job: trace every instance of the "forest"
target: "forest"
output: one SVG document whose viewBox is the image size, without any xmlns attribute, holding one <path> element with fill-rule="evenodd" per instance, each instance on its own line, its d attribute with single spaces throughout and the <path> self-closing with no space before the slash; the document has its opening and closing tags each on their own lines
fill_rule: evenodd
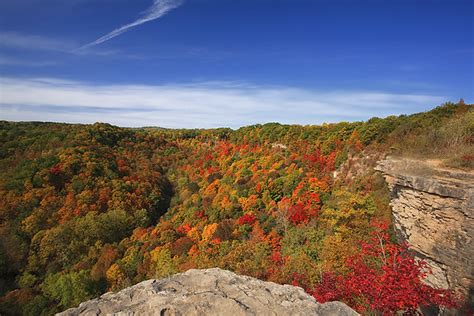
<svg viewBox="0 0 474 316">
<path fill-rule="evenodd" d="M 271 123 L 232 129 L 202 129 L 122 128 L 103 123 L 84 125 L 53 123 L 0 121 L 0 315 L 50 315 L 110 291 L 116 291 L 150 278 L 162 278 L 188 269 L 218 267 L 272 282 L 301 286 L 320 302 L 340 300 L 363 314 L 393 315 L 398 312 L 414 315 L 421 306 L 460 307 L 464 298 L 451 291 L 433 288 L 422 282 L 429 270 L 425 262 L 415 260 L 406 245 L 399 243 L 393 232 L 388 190 L 382 176 L 373 170 L 376 161 L 386 155 L 422 158 L 442 158 L 447 167 L 474 169 L 474 108 L 462 102 L 447 103 L 423 113 L 370 119 L 364 122 L 347 122 L 306 126 Z M 365 157 L 369 168 L 353 171 L 351 177 L 340 177 L 340 170 L 348 170 L 349 157 Z"/>
</svg>

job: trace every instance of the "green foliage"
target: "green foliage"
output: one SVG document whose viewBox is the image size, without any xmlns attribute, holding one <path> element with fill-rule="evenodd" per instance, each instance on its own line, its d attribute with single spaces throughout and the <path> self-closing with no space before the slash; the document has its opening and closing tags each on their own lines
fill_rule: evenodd
<svg viewBox="0 0 474 316">
<path fill-rule="evenodd" d="M 47 275 L 41 287 L 43 293 L 47 297 L 59 303 L 64 308 L 66 308 L 77 305 L 83 301 L 87 300 L 95 296 L 99 293 L 89 275 L 89 271 L 85 270 L 77 272 L 62 273 L 51 274 Z"/>
<path fill-rule="evenodd" d="M 158 249 L 152 250 L 150 254 L 154 269 L 154 278 L 161 278 L 169 276 L 177 272 L 178 270 L 172 259 L 170 250 L 165 248 Z"/>
<path fill-rule="evenodd" d="M 19 278 L 18 283 L 18 285 L 22 288 L 31 288 L 34 286 L 38 279 L 35 275 L 34 275 L 30 273 L 26 272 Z"/>
<path fill-rule="evenodd" d="M 49 308 L 50 301 L 45 297 L 41 295 L 36 295 L 38 296 L 33 297 L 30 301 L 23 306 L 23 315 L 28 316 L 47 315 L 49 310 L 50 313 L 51 312 L 55 312 L 54 307 L 51 311 Z"/>
<path fill-rule="evenodd" d="M 321 246 L 322 240 L 324 236 L 324 231 L 315 227 L 291 227 L 286 233 L 281 242 L 281 250 L 282 254 L 291 257 L 296 258 L 302 253 L 309 257 L 316 262 L 318 261 L 318 253 Z"/>
</svg>

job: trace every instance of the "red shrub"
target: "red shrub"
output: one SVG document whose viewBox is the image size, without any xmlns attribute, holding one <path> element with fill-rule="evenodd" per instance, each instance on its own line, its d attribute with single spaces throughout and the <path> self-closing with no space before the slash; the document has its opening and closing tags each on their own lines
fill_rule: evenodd
<svg viewBox="0 0 474 316">
<path fill-rule="evenodd" d="M 448 308 L 459 307 L 459 300 L 451 291 L 432 288 L 422 282 L 428 272 L 426 262 L 414 258 L 409 252 L 405 245 L 401 246 L 390 242 L 385 226 L 378 226 L 370 242 L 363 245 L 360 253 L 349 259 L 347 263 L 350 272 L 343 276 L 336 276 L 329 273 L 324 274 L 321 283 L 312 291 L 312 295 L 320 302 L 324 302 L 332 300 L 343 300 L 358 311 L 364 313 L 375 311 L 387 315 L 391 315 L 398 311 L 403 311 L 409 314 L 416 314 L 418 307 L 434 305 Z"/>
</svg>

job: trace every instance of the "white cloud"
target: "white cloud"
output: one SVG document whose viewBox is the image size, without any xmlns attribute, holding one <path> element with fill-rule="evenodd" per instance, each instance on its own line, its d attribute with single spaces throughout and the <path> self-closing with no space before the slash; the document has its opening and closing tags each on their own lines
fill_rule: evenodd
<svg viewBox="0 0 474 316">
<path fill-rule="evenodd" d="M 53 66 L 58 65 L 58 62 L 54 61 L 50 61 L 46 60 L 42 61 L 32 60 L 27 60 L 16 58 L 5 56 L 0 55 L 0 65 L 13 66 L 21 66 L 38 67 L 42 67 Z"/>
<path fill-rule="evenodd" d="M 385 116 L 393 114 L 411 113 L 428 109 L 448 100 L 446 97 L 427 95 L 413 95 L 371 91 L 321 91 L 291 87 L 277 86 L 262 86 L 239 82 L 210 82 L 183 84 L 151 85 L 105 85 L 52 78 L 34 78 L 30 79 L 0 78 L 0 119 L 13 120 L 34 120 L 90 123 L 101 121 L 123 126 L 202 127 L 228 126 L 233 127 L 273 121 L 298 124 L 316 124 L 346 120 L 350 121 L 366 119 L 375 116 Z"/>
<path fill-rule="evenodd" d="M 92 49 L 82 50 L 75 49 L 80 45 L 78 43 L 70 40 L 64 39 L 40 36 L 40 35 L 25 34 L 17 32 L 4 32 L 0 31 L 0 48 L 6 48 L 24 51 L 42 51 L 50 53 L 67 54 L 72 54 L 78 56 L 94 56 L 111 58 L 109 57 L 132 58 L 140 58 L 140 56 L 136 56 L 125 54 L 117 50 Z M 1 56 L 0 60 L 0 64 L 18 65 L 27 66 L 44 66 L 44 62 L 31 62 L 17 59 L 19 58 L 5 56 Z"/>
<path fill-rule="evenodd" d="M 73 49 L 76 45 L 72 42 L 68 41 L 49 38 L 44 37 L 36 35 L 28 35 L 15 32 L 0 32 L 0 46 L 5 47 L 20 49 L 35 50 L 56 51 L 63 52 Z"/>
<path fill-rule="evenodd" d="M 0 55 L 0 65 L 9 66 L 31 67 L 45 67 L 56 66 L 60 64 L 56 61 L 48 60 L 30 60 L 12 57 Z"/>
<path fill-rule="evenodd" d="M 83 46 L 78 50 L 86 49 L 105 42 L 122 34 L 139 25 L 158 19 L 179 6 L 185 1 L 183 0 L 154 0 L 153 4 L 146 12 L 144 16 L 133 22 L 116 29 L 109 33 L 90 43 Z"/>
</svg>

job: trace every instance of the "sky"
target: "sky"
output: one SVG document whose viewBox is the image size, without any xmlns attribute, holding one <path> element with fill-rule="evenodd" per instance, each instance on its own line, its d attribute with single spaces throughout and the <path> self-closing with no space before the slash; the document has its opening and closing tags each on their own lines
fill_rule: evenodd
<svg viewBox="0 0 474 316">
<path fill-rule="evenodd" d="M 66 0 L 1 0 L 0 5 L 0 120 L 84 123 L 105 122 L 121 126 L 157 126 L 175 128 L 238 127 L 257 123 L 276 122 L 292 124 L 320 124 L 324 122 L 355 121 L 428 110 L 448 101 L 456 101 L 461 98 L 470 103 L 474 102 L 474 1 L 470 0 Z"/>
</svg>

